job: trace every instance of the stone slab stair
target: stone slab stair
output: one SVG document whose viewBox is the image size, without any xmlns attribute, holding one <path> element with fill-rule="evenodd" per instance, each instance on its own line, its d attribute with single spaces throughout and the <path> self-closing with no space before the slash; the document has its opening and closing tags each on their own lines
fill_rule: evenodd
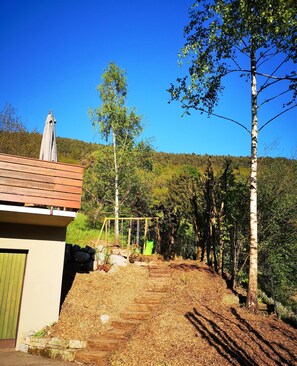
<svg viewBox="0 0 297 366">
<path fill-rule="evenodd" d="M 162 264 L 150 264 L 148 267 L 149 277 L 147 290 L 141 295 L 134 299 L 134 302 L 127 307 L 125 312 L 120 315 L 120 319 L 116 320 L 113 320 L 111 324 L 112 328 L 101 334 L 96 338 L 88 341 L 86 348 L 76 353 L 75 361 L 88 365 L 108 366 L 108 358 L 112 352 L 118 349 L 133 335 L 133 332 L 139 324 L 152 316 L 152 312 L 158 309 L 163 298 L 170 286 L 170 278 L 171 276 L 169 266 Z"/>
</svg>

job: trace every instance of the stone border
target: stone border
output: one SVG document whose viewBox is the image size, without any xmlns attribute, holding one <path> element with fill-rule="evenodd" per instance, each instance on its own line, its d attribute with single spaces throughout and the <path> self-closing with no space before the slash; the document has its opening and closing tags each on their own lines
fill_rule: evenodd
<svg viewBox="0 0 297 366">
<path fill-rule="evenodd" d="M 86 346 L 86 342 L 78 340 L 63 340 L 56 338 L 38 338 L 31 336 L 32 337 L 27 337 L 21 346 L 21 350 L 33 355 L 39 355 L 44 357 L 66 361 L 74 361 L 75 357 L 77 351 L 84 349 Z"/>
</svg>

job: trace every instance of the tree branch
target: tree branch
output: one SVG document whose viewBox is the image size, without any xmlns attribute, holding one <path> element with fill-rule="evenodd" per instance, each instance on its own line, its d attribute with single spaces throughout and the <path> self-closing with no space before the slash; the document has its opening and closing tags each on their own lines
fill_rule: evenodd
<svg viewBox="0 0 297 366">
<path fill-rule="evenodd" d="M 273 100 L 281 96 L 281 95 L 285 95 L 284 94 L 291 91 L 292 90 L 288 89 L 287 90 L 278 94 L 273 97 L 269 98 L 265 100 L 259 105 L 258 105 L 257 109 L 258 109 L 265 104 L 268 103 Z"/>
<path fill-rule="evenodd" d="M 274 74 L 283 64 L 287 62 L 291 54 L 291 52 L 273 71 L 272 74 Z M 263 89 L 267 83 L 269 79 L 269 77 L 267 77 L 267 79 L 262 86 L 259 91 L 261 91 L 262 87 Z M 284 80 L 289 80 L 291 79 L 287 79 L 287 78 Z"/>
<path fill-rule="evenodd" d="M 238 125 L 244 129 L 250 134 L 251 134 L 251 131 L 245 126 L 239 122 L 235 120 L 218 114 L 211 112 L 209 112 L 203 109 L 204 108 L 199 108 L 197 109 L 201 111 L 201 112 L 209 114 L 217 117 L 223 119 L 227 120 Z"/>
<path fill-rule="evenodd" d="M 273 57 L 279 53 L 279 51 L 277 50 L 273 53 L 269 54 L 269 52 L 274 48 L 272 47 L 271 47 L 266 50 L 266 51 L 261 54 L 257 61 L 257 68 L 259 67 L 267 61 L 271 59 Z M 260 58 L 264 58 L 264 60 L 258 64 L 258 62 L 262 59 Z"/>
<path fill-rule="evenodd" d="M 279 113 L 275 116 L 269 120 L 265 123 L 264 124 L 264 125 L 259 128 L 259 132 L 271 122 L 283 114 L 296 107 L 297 107 L 297 104 L 294 105 Z"/>
<path fill-rule="evenodd" d="M 257 72 L 256 71 L 256 75 L 265 77 L 269 80 L 270 79 L 272 79 L 280 81 L 284 80 L 297 81 L 297 77 L 292 77 L 288 75 L 281 77 L 273 75 L 274 72 L 278 70 L 276 69 L 272 74 L 268 74 Z M 235 72 L 239 72 L 239 71 L 247 73 L 251 73 L 251 70 L 247 69 L 241 69 L 239 70 L 236 69 L 232 70 L 228 70 L 228 73 Z M 267 80 L 266 80 L 262 87 L 260 89 L 264 87 L 267 82 Z"/>
<path fill-rule="evenodd" d="M 230 56 L 231 59 L 238 69 L 241 71 L 241 67 L 240 66 L 237 62 L 235 58 L 232 56 Z"/>
<path fill-rule="evenodd" d="M 258 94 L 262 92 L 263 90 L 272 85 L 278 82 L 282 81 L 284 80 L 277 79 L 275 81 L 274 79 L 271 83 L 267 84 L 266 85 L 267 79 L 265 82 L 259 89 L 258 92 Z"/>
</svg>

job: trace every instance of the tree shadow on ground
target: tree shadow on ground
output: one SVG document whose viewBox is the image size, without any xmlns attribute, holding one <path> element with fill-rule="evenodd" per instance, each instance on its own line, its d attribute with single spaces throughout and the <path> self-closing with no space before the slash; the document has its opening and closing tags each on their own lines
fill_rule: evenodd
<svg viewBox="0 0 297 366">
<path fill-rule="evenodd" d="M 269 354 L 267 353 L 268 356 L 278 357 L 282 365 L 286 364 L 287 365 L 292 365 L 294 364 L 288 363 L 288 360 L 283 357 L 281 353 L 277 350 L 275 346 L 279 347 L 280 348 L 286 352 L 290 357 L 294 358 L 294 356 L 287 348 L 282 345 L 278 343 L 274 342 L 274 345 L 269 341 L 263 337 L 263 335 L 258 332 L 254 327 L 250 325 L 246 319 L 242 318 L 238 312 L 235 308 L 231 308 L 231 313 L 233 314 L 240 324 L 244 325 L 243 326 L 242 330 L 244 331 L 248 330 L 249 334 L 250 334 L 254 335 L 257 341 L 259 341 L 259 345 L 263 352 L 266 352 L 262 346 L 261 345 L 261 344 L 266 345 L 269 351 Z"/>
<path fill-rule="evenodd" d="M 291 366 L 295 363 L 289 361 L 295 358 L 283 345 L 277 344 L 272 344 L 267 340 L 244 319 L 238 313 L 233 307 L 231 310 L 230 318 L 222 315 L 208 308 L 203 315 L 195 307 L 192 312 L 188 312 L 185 316 L 195 328 L 221 356 L 225 358 L 230 364 L 246 366 L 252 366 L 260 364 L 264 365 L 271 364 L 271 360 L 274 365 L 281 366 L 286 365 Z M 289 356 L 287 360 L 280 352 Z M 280 347 L 280 351 L 276 350 Z M 270 361 L 268 364 L 267 359 Z"/>
<path fill-rule="evenodd" d="M 175 269 L 180 269 L 186 271 L 196 270 L 201 271 L 204 269 L 200 267 L 196 264 L 180 263 L 171 263 L 170 266 L 170 268 Z"/>
</svg>

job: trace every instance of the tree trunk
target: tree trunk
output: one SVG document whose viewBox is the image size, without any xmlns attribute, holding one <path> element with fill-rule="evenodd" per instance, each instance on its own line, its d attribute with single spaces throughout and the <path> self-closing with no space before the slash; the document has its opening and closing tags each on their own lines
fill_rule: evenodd
<svg viewBox="0 0 297 366">
<path fill-rule="evenodd" d="M 119 196 L 118 177 L 118 170 L 117 157 L 116 140 L 116 136 L 114 132 L 113 133 L 113 141 L 114 159 L 115 179 L 115 208 L 114 206 L 115 214 L 115 245 L 118 245 L 119 243 Z"/>
<path fill-rule="evenodd" d="M 161 238 L 159 225 L 159 221 L 157 219 L 156 224 L 156 253 L 160 254 L 161 252 Z"/>
<path fill-rule="evenodd" d="M 212 220 L 212 251 L 214 267 L 214 269 L 218 274 L 218 266 L 217 255 L 216 248 L 217 238 L 217 234 L 216 225 L 215 227 L 216 221 L 214 217 Z"/>
<path fill-rule="evenodd" d="M 219 241 L 219 249 L 220 247 L 219 254 L 219 273 L 222 277 L 223 275 L 223 271 L 224 271 L 223 267 L 224 263 L 223 260 L 224 246 L 223 233 L 222 226 L 223 220 L 222 215 L 224 204 L 223 202 L 218 217 L 218 223 Z"/>
<path fill-rule="evenodd" d="M 235 224 L 232 231 L 231 238 L 231 252 L 232 264 L 231 283 L 231 287 L 234 291 L 237 287 L 237 280 L 238 266 L 239 250 L 237 232 L 237 225 Z"/>
<path fill-rule="evenodd" d="M 256 313 L 258 310 L 258 289 L 257 285 L 258 259 L 258 250 L 257 227 L 257 149 L 258 131 L 257 108 L 257 97 L 256 74 L 256 57 L 254 47 L 252 43 L 251 56 L 251 100 L 252 120 L 251 143 L 251 160 L 250 183 L 250 255 L 249 278 L 249 282 L 247 300 L 247 308 Z"/>
<path fill-rule="evenodd" d="M 197 202 L 197 195 L 193 194 L 190 200 L 193 211 L 194 218 L 195 238 L 197 245 L 197 249 L 196 260 L 204 261 L 203 255 L 204 251 L 203 247 L 204 247 L 203 241 L 201 237 L 200 229 L 199 212 Z M 194 187 L 193 190 L 194 192 Z"/>
</svg>

